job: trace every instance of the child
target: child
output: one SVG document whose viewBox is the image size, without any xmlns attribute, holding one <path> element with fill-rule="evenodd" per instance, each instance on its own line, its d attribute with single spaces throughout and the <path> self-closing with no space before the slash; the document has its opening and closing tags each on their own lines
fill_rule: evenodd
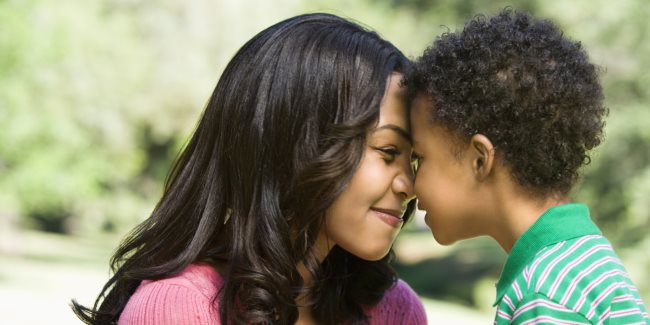
<svg viewBox="0 0 650 325">
<path fill-rule="evenodd" d="M 405 81 L 415 96 L 411 112 L 414 152 L 418 167 L 415 186 L 420 209 L 427 211 L 425 220 L 436 240 L 445 246 L 462 239 L 486 235 L 493 237 L 509 255 L 497 287 L 495 324 L 510 323 L 633 323 L 650 324 L 650 319 L 637 290 L 611 246 L 591 220 L 587 206 L 569 202 L 569 193 L 578 179 L 580 166 L 589 162 L 588 151 L 600 144 L 607 108 L 603 106 L 603 96 L 596 69 L 579 43 L 568 40 L 552 22 L 537 20 L 526 14 L 506 9 L 493 18 L 478 16 L 466 24 L 463 32 L 443 34 L 423 55 Z"/>
</svg>

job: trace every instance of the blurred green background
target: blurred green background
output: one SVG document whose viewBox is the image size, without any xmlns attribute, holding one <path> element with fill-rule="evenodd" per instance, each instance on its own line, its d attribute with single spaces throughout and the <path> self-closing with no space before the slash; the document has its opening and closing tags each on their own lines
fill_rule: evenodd
<svg viewBox="0 0 650 325">
<path fill-rule="evenodd" d="M 603 68 L 602 78 L 610 111 L 604 144 L 597 150 L 574 199 L 589 204 L 594 218 L 615 246 L 646 302 L 650 301 L 650 140 L 650 5 L 644 0 L 506 1 L 436 0 L 358 0 L 354 1 L 260 0 L 94 0 L 0 0 L 0 315 L 3 324 L 76 323 L 67 305 L 71 297 L 90 304 L 108 276 L 108 258 L 122 236 L 150 213 L 161 193 L 162 183 L 173 159 L 188 137 L 226 63 L 239 47 L 256 33 L 282 19 L 305 12 L 324 11 L 351 18 L 379 32 L 414 59 L 441 33 L 459 29 L 464 21 L 478 13 L 494 13 L 507 4 L 555 21 L 569 37 L 582 41 L 594 62 Z M 506 255 L 491 241 L 483 237 L 447 247 L 439 246 L 417 220 L 405 230 L 396 243 L 396 270 L 424 298 L 431 323 L 481 324 L 491 322 L 494 285 Z"/>
</svg>

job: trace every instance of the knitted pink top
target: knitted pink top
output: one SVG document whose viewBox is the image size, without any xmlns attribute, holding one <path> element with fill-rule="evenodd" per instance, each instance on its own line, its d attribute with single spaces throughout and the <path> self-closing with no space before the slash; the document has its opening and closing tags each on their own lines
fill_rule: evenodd
<svg viewBox="0 0 650 325">
<path fill-rule="evenodd" d="M 155 281 L 143 281 L 129 300 L 118 321 L 118 325 L 135 324 L 220 324 L 218 312 L 218 300 L 214 306 L 211 301 L 223 283 L 221 276 L 210 266 L 206 264 L 192 264 L 174 277 Z M 399 281 L 386 292 L 383 299 L 375 306 L 366 310 L 366 314 L 370 320 L 370 324 L 426 324 L 426 316 L 423 306 L 415 292 L 404 281 Z"/>
</svg>

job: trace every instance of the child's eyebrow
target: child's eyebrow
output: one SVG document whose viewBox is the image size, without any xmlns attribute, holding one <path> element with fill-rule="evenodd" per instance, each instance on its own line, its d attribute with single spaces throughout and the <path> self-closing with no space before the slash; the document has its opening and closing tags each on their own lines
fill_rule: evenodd
<svg viewBox="0 0 650 325">
<path fill-rule="evenodd" d="M 395 132 L 401 136 L 406 140 L 408 141 L 408 143 L 412 145 L 413 141 L 410 133 L 398 126 L 393 124 L 387 124 L 373 130 L 373 133 L 377 131 L 379 131 L 385 129 L 391 130 Z"/>
</svg>

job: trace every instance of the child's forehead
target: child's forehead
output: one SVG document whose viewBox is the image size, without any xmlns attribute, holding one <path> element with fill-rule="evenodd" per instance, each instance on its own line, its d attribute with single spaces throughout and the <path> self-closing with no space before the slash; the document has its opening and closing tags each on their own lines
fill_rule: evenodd
<svg viewBox="0 0 650 325">
<path fill-rule="evenodd" d="M 429 94 L 422 92 L 418 92 L 412 99 L 410 103 L 410 110 L 412 119 L 417 118 L 419 119 L 426 118 L 426 120 L 430 122 L 432 121 L 433 113 L 435 107 L 433 99 Z"/>
<path fill-rule="evenodd" d="M 442 128 L 452 133 L 455 133 L 454 129 L 440 118 L 437 118 L 437 108 L 436 103 L 432 95 L 427 93 L 421 92 L 412 100 L 410 108 L 411 122 L 412 124 L 416 118 L 418 122 L 426 122 L 426 124 L 429 128 L 438 127 Z"/>
<path fill-rule="evenodd" d="M 419 91 L 413 96 L 412 103 L 417 103 L 420 105 L 425 105 L 430 107 L 433 108 L 434 104 L 434 97 L 431 93 L 423 91 Z"/>
<path fill-rule="evenodd" d="M 460 144 L 465 142 L 466 138 L 459 131 L 444 123 L 439 119 L 435 118 L 433 103 L 424 98 L 422 101 L 415 102 L 411 110 L 411 127 L 414 137 L 415 142 L 427 141 L 427 138 L 433 137 L 441 140 L 445 142 L 452 142 L 455 144 Z"/>
</svg>

